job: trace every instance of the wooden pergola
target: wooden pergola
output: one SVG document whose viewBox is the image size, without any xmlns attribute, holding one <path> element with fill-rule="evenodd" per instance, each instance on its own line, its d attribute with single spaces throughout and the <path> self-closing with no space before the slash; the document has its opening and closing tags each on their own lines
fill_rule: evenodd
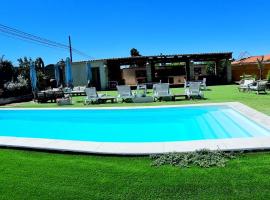
<svg viewBox="0 0 270 200">
<path fill-rule="evenodd" d="M 198 62 L 207 62 L 211 61 L 216 63 L 216 68 L 217 74 L 222 63 L 226 65 L 227 72 L 227 76 L 231 76 L 231 72 L 230 61 L 232 58 L 232 52 L 227 52 L 223 53 L 210 53 L 188 54 L 162 55 L 152 56 L 144 56 L 128 57 L 118 58 L 102 59 L 106 62 L 108 70 L 108 77 L 109 81 L 121 81 L 121 66 L 126 65 L 136 65 L 148 67 L 151 75 L 152 80 L 154 80 L 155 72 L 155 68 L 156 64 L 169 63 L 185 63 L 185 67 L 186 77 L 187 80 L 191 80 L 190 67 L 191 63 Z M 227 77 L 228 82 L 231 82 L 231 77 Z"/>
</svg>

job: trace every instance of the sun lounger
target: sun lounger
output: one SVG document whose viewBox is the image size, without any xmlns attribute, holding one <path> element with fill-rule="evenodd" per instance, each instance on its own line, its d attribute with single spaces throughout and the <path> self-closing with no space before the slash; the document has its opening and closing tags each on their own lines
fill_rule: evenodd
<svg viewBox="0 0 270 200">
<path fill-rule="evenodd" d="M 199 82 L 190 82 L 189 84 L 189 88 L 186 88 L 185 91 L 185 96 L 186 94 L 189 99 L 191 98 L 195 98 L 197 97 L 201 98 L 204 98 L 203 92 L 200 89 L 200 87 L 201 83 Z"/>
<path fill-rule="evenodd" d="M 261 91 L 262 92 L 266 94 L 267 93 L 266 91 L 267 85 L 267 81 L 258 81 L 257 80 L 256 85 L 250 85 L 249 88 L 251 91 L 256 91 L 258 95 Z"/>
<path fill-rule="evenodd" d="M 256 82 L 252 79 L 244 79 L 246 80 L 241 80 L 240 84 L 238 89 L 240 90 L 238 91 L 249 91 L 250 87 L 251 86 Z"/>
<path fill-rule="evenodd" d="M 85 102 L 84 102 L 85 104 L 94 103 L 99 103 L 100 98 L 104 96 L 104 94 L 98 94 L 95 87 L 89 87 L 91 88 L 86 88 L 85 90 L 87 97 L 85 98 Z"/>
<path fill-rule="evenodd" d="M 118 94 L 118 98 L 121 98 L 123 102 L 132 102 L 133 97 L 134 99 L 134 94 L 133 96 L 130 86 L 126 85 L 118 85 L 117 88 Z"/>
<path fill-rule="evenodd" d="M 172 100 L 173 95 L 170 92 L 169 83 L 157 83 L 159 84 L 154 84 L 153 87 L 153 94 L 154 100 Z"/>
</svg>

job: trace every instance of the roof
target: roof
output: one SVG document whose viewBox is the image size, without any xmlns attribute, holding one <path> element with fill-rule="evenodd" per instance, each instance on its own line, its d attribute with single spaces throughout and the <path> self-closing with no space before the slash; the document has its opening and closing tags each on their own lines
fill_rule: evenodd
<svg viewBox="0 0 270 200">
<path fill-rule="evenodd" d="M 245 58 L 232 62 L 232 65 L 236 65 L 249 64 L 255 64 L 257 63 L 257 59 L 261 59 L 263 57 L 261 56 L 253 56 Z M 266 55 L 264 55 L 264 62 L 270 62 L 270 54 Z"/>
<path fill-rule="evenodd" d="M 104 59 L 100 59 L 92 60 L 93 61 L 107 61 L 128 60 L 132 60 L 139 59 L 137 60 L 144 59 L 163 58 L 173 58 L 177 57 L 179 58 L 184 57 L 188 58 L 205 57 L 216 57 L 214 56 L 220 57 L 218 56 L 229 58 L 229 60 L 232 56 L 232 52 L 219 52 L 217 53 L 201 53 L 183 54 L 176 54 L 162 55 L 164 54 L 158 55 L 143 56 L 127 57 L 109 58 Z"/>
</svg>

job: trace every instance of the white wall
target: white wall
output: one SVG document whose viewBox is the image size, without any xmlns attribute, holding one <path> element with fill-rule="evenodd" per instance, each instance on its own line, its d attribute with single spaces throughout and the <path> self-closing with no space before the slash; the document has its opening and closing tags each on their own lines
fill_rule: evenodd
<svg viewBox="0 0 270 200">
<path fill-rule="evenodd" d="M 82 61 L 80 62 L 74 62 L 72 63 L 72 67 L 73 85 L 76 86 L 83 86 L 87 85 L 87 74 L 86 65 L 86 61 Z M 91 64 L 92 68 L 99 68 L 100 75 L 101 89 L 106 89 L 108 84 L 108 80 L 107 67 L 105 62 L 103 61 L 91 61 Z"/>
<path fill-rule="evenodd" d="M 73 62 L 72 65 L 72 69 L 73 85 L 76 86 L 85 86 L 87 83 L 86 63 L 84 62 Z"/>
</svg>

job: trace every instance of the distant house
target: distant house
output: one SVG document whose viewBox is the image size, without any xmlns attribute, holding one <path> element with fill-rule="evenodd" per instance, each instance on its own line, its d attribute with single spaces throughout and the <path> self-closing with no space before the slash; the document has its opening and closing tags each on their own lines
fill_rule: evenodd
<svg viewBox="0 0 270 200">
<path fill-rule="evenodd" d="M 125 84 L 133 86 L 142 83 L 152 84 L 158 82 L 164 82 L 169 83 L 172 85 L 176 85 L 183 84 L 185 79 L 188 80 L 197 80 L 207 75 L 206 72 L 207 65 L 205 64 L 210 62 L 214 64 L 214 72 L 220 82 L 226 83 L 227 82 L 231 82 L 231 64 L 232 52 L 228 52 L 224 53 L 210 53 L 188 54 L 161 55 L 151 56 L 139 56 L 116 58 L 101 59 L 97 60 L 74 62 L 72 64 L 72 68 L 73 82 L 74 86 L 83 85 L 87 85 L 86 74 L 86 62 L 91 63 L 92 69 L 92 85 L 101 90 L 109 89 L 116 84 Z"/>
<path fill-rule="evenodd" d="M 232 67 L 232 77 L 233 81 L 238 81 L 242 78 L 239 77 L 242 76 L 244 74 L 249 75 L 253 75 L 259 78 L 259 71 L 257 59 L 261 59 L 263 57 L 261 56 L 250 56 L 252 57 L 245 58 L 231 63 Z M 264 63 L 263 78 L 266 78 L 267 74 L 270 69 L 270 54 L 268 55 L 264 55 Z"/>
</svg>

